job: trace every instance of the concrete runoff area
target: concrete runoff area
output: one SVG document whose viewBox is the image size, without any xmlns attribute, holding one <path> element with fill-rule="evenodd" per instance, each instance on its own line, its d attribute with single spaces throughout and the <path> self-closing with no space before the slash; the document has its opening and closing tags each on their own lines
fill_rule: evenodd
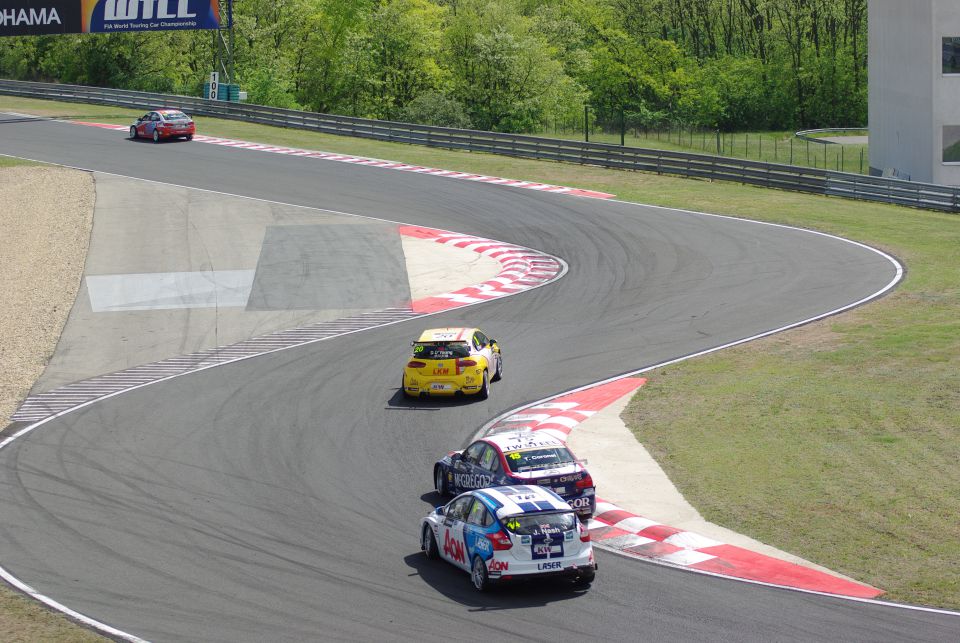
<svg viewBox="0 0 960 643">
<path fill-rule="evenodd" d="M 362 226 L 330 226 L 319 225 L 269 226 L 266 230 L 247 307 L 248 311 L 372 309 L 407 305 L 410 301 L 410 291 L 400 239 L 395 226 L 374 225 Z"/>
<path fill-rule="evenodd" d="M 486 280 L 501 271 L 499 262 L 469 251 L 399 235 L 396 224 L 297 206 L 291 206 L 97 173 L 93 231 L 80 289 L 54 354 L 30 393 L 37 394 L 83 379 L 210 348 L 227 345 L 267 333 L 410 303 L 412 297 L 424 297 Z"/>
</svg>

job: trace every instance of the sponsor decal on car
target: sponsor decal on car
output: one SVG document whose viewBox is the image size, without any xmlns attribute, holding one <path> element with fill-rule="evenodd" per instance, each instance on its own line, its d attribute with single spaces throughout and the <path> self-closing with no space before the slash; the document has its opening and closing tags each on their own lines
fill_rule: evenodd
<svg viewBox="0 0 960 643">
<path fill-rule="evenodd" d="M 538 544 L 534 544 L 532 552 L 534 559 L 553 558 L 562 557 L 563 553 L 563 549 L 562 545 Z"/>
<path fill-rule="evenodd" d="M 541 447 L 557 447 L 557 441 L 543 441 L 531 440 L 515 446 L 506 446 L 502 448 L 505 453 Z"/>
<path fill-rule="evenodd" d="M 591 504 L 590 497 L 582 497 L 574 499 L 567 501 L 571 508 L 576 509 L 582 509 L 589 508 Z"/>
<path fill-rule="evenodd" d="M 479 474 L 457 473 L 453 475 L 455 486 L 462 488 L 481 488 L 490 486 L 492 482 L 492 476 Z"/>
<path fill-rule="evenodd" d="M 538 570 L 557 570 L 562 569 L 562 564 L 559 560 L 554 562 L 549 562 L 539 563 L 537 567 Z"/>
<path fill-rule="evenodd" d="M 465 550 L 462 542 L 456 540 L 450 537 L 450 532 L 446 531 L 444 537 L 444 554 L 453 560 L 461 563 L 465 563 Z"/>
<path fill-rule="evenodd" d="M 489 540 L 482 536 L 478 536 L 475 540 L 474 545 L 474 549 L 476 553 L 483 555 L 492 553 L 492 546 Z"/>
<path fill-rule="evenodd" d="M 493 575 L 498 575 L 505 571 L 509 571 L 509 561 L 504 561 L 498 560 L 492 557 L 488 562 L 488 572 Z"/>
</svg>

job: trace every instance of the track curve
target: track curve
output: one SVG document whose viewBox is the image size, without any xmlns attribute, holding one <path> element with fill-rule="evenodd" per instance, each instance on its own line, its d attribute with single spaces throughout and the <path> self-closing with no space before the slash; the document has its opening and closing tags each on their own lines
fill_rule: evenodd
<svg viewBox="0 0 960 643">
<path fill-rule="evenodd" d="M 0 560 L 5 568 L 49 597 L 121 630 L 152 640 L 425 640 L 511 638 L 566 641 L 573 638 L 719 640 L 898 639 L 955 640 L 960 623 L 948 615 L 908 612 L 708 578 L 600 554 L 598 581 L 590 591 L 523 585 L 477 596 L 462 573 L 424 560 L 418 550 L 416 524 L 434 500 L 429 467 L 443 450 L 460 446 L 477 428 L 501 412 L 564 390 L 747 337 L 842 307 L 880 290 L 896 272 L 892 263 L 863 247 L 799 230 L 622 203 L 593 201 L 196 144 L 146 146 L 125 142 L 114 133 L 53 122 L 0 123 L 6 154 L 224 192 L 449 229 L 539 249 L 565 259 L 571 268 L 560 282 L 507 299 L 434 316 L 428 325 L 478 324 L 503 342 L 509 373 L 487 402 L 408 405 L 397 391 L 397 375 L 409 341 L 426 322 L 412 321 L 197 373 L 127 393 L 58 418 L 0 451 Z"/>
</svg>

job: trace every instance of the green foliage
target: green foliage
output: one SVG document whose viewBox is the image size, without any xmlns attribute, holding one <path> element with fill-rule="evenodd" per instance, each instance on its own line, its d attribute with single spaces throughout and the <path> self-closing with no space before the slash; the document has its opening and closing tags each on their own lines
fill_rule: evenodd
<svg viewBox="0 0 960 643">
<path fill-rule="evenodd" d="M 417 123 L 442 127 L 465 129 L 473 129 L 473 124 L 462 103 L 435 91 L 429 91 L 421 94 L 409 102 L 399 114 L 399 120 L 403 122 Z"/>
<path fill-rule="evenodd" d="M 583 106 L 588 103 L 599 126 L 619 127 L 621 116 L 634 128 L 679 124 L 727 131 L 863 125 L 866 119 L 866 0 L 492 0 L 246 0 L 235 3 L 235 78 L 254 102 L 376 118 L 461 123 L 464 116 L 477 128 L 504 131 L 541 131 L 548 127 L 582 128 Z M 198 95 L 213 62 L 212 32 L 177 32 L 4 38 L 0 42 L 0 75 L 17 79 L 44 80 Z"/>
</svg>

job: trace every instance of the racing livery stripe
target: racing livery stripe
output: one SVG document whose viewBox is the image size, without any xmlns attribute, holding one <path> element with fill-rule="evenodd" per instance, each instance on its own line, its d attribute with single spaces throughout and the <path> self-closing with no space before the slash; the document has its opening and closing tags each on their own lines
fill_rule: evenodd
<svg viewBox="0 0 960 643">
<path fill-rule="evenodd" d="M 882 594 L 883 590 L 838 577 L 828 573 L 717 541 L 693 532 L 681 530 L 629 512 L 598 497 L 594 517 L 586 524 L 595 546 L 630 556 L 698 571 L 776 585 L 858 598 L 874 598 Z M 533 431 L 542 431 L 564 441 L 573 428 L 618 399 L 637 390 L 647 382 L 646 378 L 626 377 L 564 395 L 520 409 L 493 422 L 486 430 L 487 435 L 527 428 Z"/>
<path fill-rule="evenodd" d="M 195 134 L 192 141 L 249 150 L 289 155 L 377 167 L 385 169 L 413 172 L 453 179 L 487 183 L 497 185 L 534 190 L 587 198 L 610 199 L 616 195 L 596 191 L 496 177 L 411 165 L 393 161 L 294 148 L 282 147 L 210 136 Z M 117 131 L 128 131 L 129 127 L 117 125 L 80 121 L 64 121 L 75 124 Z"/>
</svg>

